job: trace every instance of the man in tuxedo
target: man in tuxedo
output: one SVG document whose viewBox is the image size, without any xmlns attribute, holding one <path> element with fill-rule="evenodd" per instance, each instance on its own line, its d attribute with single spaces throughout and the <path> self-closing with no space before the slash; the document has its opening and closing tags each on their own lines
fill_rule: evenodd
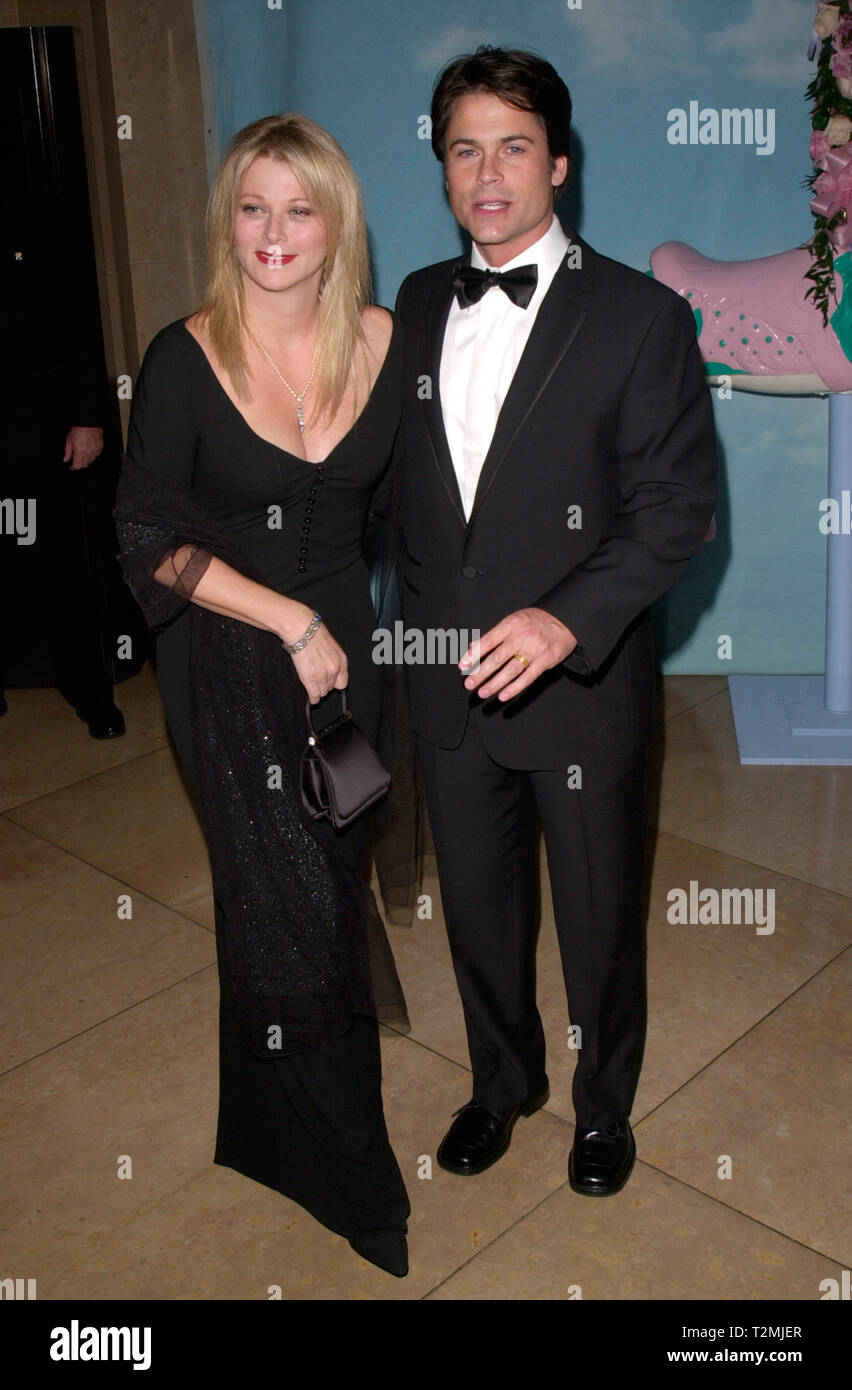
<svg viewBox="0 0 852 1390">
<path fill-rule="evenodd" d="M 90 307 L 84 301 L 85 282 L 78 265 L 74 229 L 59 203 L 38 197 L 30 190 L 7 188 L 0 203 L 0 498 L 34 505 L 34 536 L 24 542 L 5 527 L 0 538 L 6 548 L 18 547 L 44 614 L 57 688 L 97 739 L 116 738 L 126 733 L 123 715 L 113 702 L 113 676 L 104 658 L 95 607 L 85 563 L 80 472 L 90 467 L 102 452 L 106 378 Z M 6 713 L 3 621 L 12 595 L 0 554 L 0 714 Z"/>
<path fill-rule="evenodd" d="M 438 78 L 432 102 L 432 138 L 454 214 L 473 242 L 469 260 L 444 262 L 410 274 L 397 297 L 406 355 L 402 434 L 403 609 L 406 628 L 482 632 L 460 663 L 409 667 L 412 722 L 418 739 L 453 962 L 464 1010 L 474 1091 L 437 1150 L 440 1166 L 462 1175 L 481 1173 L 508 1149 L 514 1122 L 546 1103 L 545 1042 L 535 997 L 536 817 L 543 828 L 570 1015 L 579 1047 L 573 1085 L 576 1129 L 568 1167 L 573 1190 L 596 1197 L 621 1190 L 635 1162 L 635 1143 L 629 1121 L 642 1058 L 646 1014 L 642 913 L 648 767 L 653 727 L 655 672 L 649 604 L 672 586 L 705 537 L 713 512 L 717 463 L 713 422 L 690 308 L 669 288 L 600 254 L 554 218 L 554 202 L 569 178 L 570 93 L 551 65 L 526 52 L 486 48 L 454 60 Z"/>
</svg>

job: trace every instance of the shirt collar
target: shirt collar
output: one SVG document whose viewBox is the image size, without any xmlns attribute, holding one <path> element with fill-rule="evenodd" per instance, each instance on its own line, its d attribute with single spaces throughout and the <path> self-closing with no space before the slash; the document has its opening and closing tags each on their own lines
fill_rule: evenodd
<svg viewBox="0 0 852 1390">
<path fill-rule="evenodd" d="M 543 281 L 549 284 L 563 259 L 571 243 L 555 214 L 547 231 L 534 243 L 513 259 L 498 268 L 500 272 L 522 265 L 536 264 L 539 274 L 539 284 Z M 474 243 L 471 248 L 470 265 L 485 270 L 490 268 Z"/>
</svg>

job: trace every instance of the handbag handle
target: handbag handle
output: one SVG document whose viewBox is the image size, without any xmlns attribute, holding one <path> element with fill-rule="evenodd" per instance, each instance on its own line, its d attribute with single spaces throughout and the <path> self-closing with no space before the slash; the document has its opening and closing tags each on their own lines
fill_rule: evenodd
<svg viewBox="0 0 852 1390">
<path fill-rule="evenodd" d="M 318 739 L 323 737 L 328 730 L 337 725 L 343 720 L 351 720 L 352 716 L 348 706 L 347 687 L 337 691 L 341 697 L 342 703 L 342 713 L 320 731 L 314 730 L 312 715 L 313 707 L 309 697 L 306 698 L 306 709 L 309 732 L 308 744 L 313 746 Z"/>
</svg>

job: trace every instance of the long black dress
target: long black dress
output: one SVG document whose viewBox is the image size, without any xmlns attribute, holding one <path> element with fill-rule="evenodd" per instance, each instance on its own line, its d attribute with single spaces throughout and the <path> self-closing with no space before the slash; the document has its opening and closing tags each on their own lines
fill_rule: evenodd
<svg viewBox="0 0 852 1390">
<path fill-rule="evenodd" d="M 180 319 L 160 331 L 147 351 L 135 392 L 126 459 L 171 477 L 193 495 L 271 588 L 314 607 L 348 656 L 349 704 L 357 724 L 376 741 L 383 675 L 372 659 L 372 633 L 376 624 L 361 541 L 371 496 L 386 470 L 399 418 L 401 352 L 397 327 L 371 394 L 355 424 L 321 464 L 312 464 L 267 442 L 253 431 L 221 385 L 199 343 Z M 378 1023 L 359 1012 L 346 1032 L 296 1054 L 260 1061 L 249 1046 L 237 1003 L 225 945 L 228 922 L 217 898 L 216 928 L 220 994 L 220 1100 L 215 1160 L 294 1199 L 332 1230 L 347 1236 L 371 1230 L 404 1229 L 411 1206 L 388 1138 L 382 1106 Z M 196 787 L 189 693 L 189 609 L 157 636 L 157 678 L 169 727 L 189 783 Z M 363 817 L 344 833 L 332 831 L 351 866 L 363 871 L 366 827 Z"/>
</svg>

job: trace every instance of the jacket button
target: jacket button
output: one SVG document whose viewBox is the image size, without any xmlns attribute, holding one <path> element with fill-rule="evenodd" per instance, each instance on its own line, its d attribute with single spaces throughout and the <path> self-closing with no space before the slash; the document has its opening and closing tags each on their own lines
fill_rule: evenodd
<svg viewBox="0 0 852 1390">
<path fill-rule="evenodd" d="M 462 570 L 462 575 L 468 579 L 474 579 L 477 575 L 477 571 L 475 567 L 469 566 L 465 566 Z"/>
</svg>

